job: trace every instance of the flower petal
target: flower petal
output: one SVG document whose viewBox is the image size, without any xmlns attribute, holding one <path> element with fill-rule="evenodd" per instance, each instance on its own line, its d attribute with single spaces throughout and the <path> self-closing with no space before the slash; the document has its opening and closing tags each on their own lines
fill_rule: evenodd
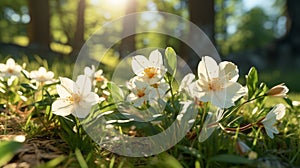
<svg viewBox="0 0 300 168">
<path fill-rule="evenodd" d="M 57 99 L 59 100 L 54 101 L 52 105 L 52 108 L 53 114 L 62 116 L 66 116 L 70 114 L 74 111 L 74 108 L 72 104 L 67 102 L 63 100 Z"/>
<path fill-rule="evenodd" d="M 224 79 L 226 79 L 230 81 L 235 82 L 238 80 L 239 76 L 239 72 L 237 66 L 231 62 L 225 61 L 224 61 L 219 64 L 220 70 L 220 76 L 222 75 Z"/>
<path fill-rule="evenodd" d="M 143 72 L 145 68 L 152 66 L 153 66 L 146 57 L 141 55 L 136 55 L 138 56 L 134 56 L 132 59 L 132 66 L 133 72 L 137 75 L 138 75 L 142 72 Z"/>
<path fill-rule="evenodd" d="M 39 73 L 46 73 L 47 71 L 44 67 L 40 67 L 38 70 Z"/>
<path fill-rule="evenodd" d="M 246 92 L 243 86 L 240 84 L 236 82 L 229 82 L 229 83 L 228 87 L 225 88 L 226 92 L 226 99 L 230 99 L 233 103 L 235 101 L 246 94 Z"/>
<path fill-rule="evenodd" d="M 95 68 L 93 64 L 90 69 L 90 67 L 88 67 L 88 66 L 84 68 L 84 74 L 89 76 L 92 77 L 93 77 L 93 76 L 95 72 Z"/>
<path fill-rule="evenodd" d="M 191 73 L 190 73 L 185 76 L 184 77 L 181 82 L 180 86 L 179 87 L 179 92 L 182 92 L 180 91 L 185 90 L 189 88 L 189 86 L 195 78 L 195 75 Z"/>
<path fill-rule="evenodd" d="M 85 100 L 83 101 L 90 104 L 91 106 L 97 104 L 100 100 L 99 96 L 95 93 L 94 92 L 90 92 L 89 94 L 82 98 Z"/>
<path fill-rule="evenodd" d="M 274 113 L 276 114 L 276 120 L 279 120 L 283 118 L 285 114 L 286 108 L 283 104 L 279 103 L 281 104 L 277 104 L 273 109 L 274 109 Z"/>
<path fill-rule="evenodd" d="M 155 50 L 151 52 L 149 57 L 149 61 L 156 67 L 159 67 L 163 65 L 163 61 L 161 53 L 157 50 Z"/>
<path fill-rule="evenodd" d="M 63 77 L 59 77 L 61 84 L 70 94 L 72 93 L 76 93 L 78 92 L 78 88 L 76 86 L 75 82 L 72 80 L 68 78 Z"/>
<path fill-rule="evenodd" d="M 279 132 L 276 127 L 266 127 L 265 125 L 265 129 L 268 136 L 272 139 L 274 138 L 273 132 L 275 134 L 276 134 L 280 133 Z"/>
<path fill-rule="evenodd" d="M 54 73 L 52 71 L 48 71 L 47 74 L 47 75 L 49 79 L 49 80 L 54 78 Z"/>
<path fill-rule="evenodd" d="M 6 61 L 6 65 L 10 67 L 14 67 L 16 64 L 14 59 L 10 58 Z"/>
<path fill-rule="evenodd" d="M 78 86 L 79 90 L 79 94 L 84 97 L 90 93 L 91 91 L 92 84 L 90 79 L 89 76 L 85 75 L 80 75 L 77 77 L 76 84 Z"/>
<path fill-rule="evenodd" d="M 226 90 L 222 90 L 218 91 L 212 92 L 211 99 L 212 104 L 220 108 L 227 108 L 233 105 L 232 101 L 226 97 Z"/>
<path fill-rule="evenodd" d="M 76 117 L 81 118 L 85 118 L 90 113 L 91 109 L 92 106 L 88 106 L 84 107 L 76 105 L 75 108 L 75 109 L 72 114 L 73 115 Z"/>
<path fill-rule="evenodd" d="M 198 74 L 199 78 L 201 78 L 205 77 L 205 79 L 210 79 L 217 78 L 219 75 L 219 67 L 215 60 L 212 58 L 208 56 L 204 56 L 200 62 L 198 66 Z"/>
<path fill-rule="evenodd" d="M 134 103 L 133 105 L 136 107 L 139 107 L 143 105 L 146 100 L 145 97 L 140 97 L 142 98 L 138 98 L 134 100 L 131 101 Z"/>
<path fill-rule="evenodd" d="M 60 97 L 61 98 L 66 98 L 72 95 L 72 92 L 71 92 L 66 88 L 62 85 L 56 85 L 56 89 L 58 94 Z"/>
</svg>

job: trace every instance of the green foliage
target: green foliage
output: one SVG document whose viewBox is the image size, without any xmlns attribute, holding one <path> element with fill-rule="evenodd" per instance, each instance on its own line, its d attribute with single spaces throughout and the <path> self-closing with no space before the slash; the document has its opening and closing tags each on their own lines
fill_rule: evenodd
<svg viewBox="0 0 300 168">
<path fill-rule="evenodd" d="M 174 77 L 175 73 L 176 75 L 177 61 L 177 57 L 176 53 L 173 48 L 169 47 L 167 47 L 165 51 L 166 61 L 167 59 L 167 63 L 168 67 L 167 65 L 168 72 L 170 70 L 173 77 Z"/>
<path fill-rule="evenodd" d="M 64 117 L 54 115 L 51 111 L 51 105 L 58 95 L 54 90 L 56 83 L 36 87 L 35 82 L 31 83 L 29 78 L 22 76 L 8 87 L 6 80 L 2 81 L 2 88 L 7 94 L 1 93 L 1 108 L 10 107 L 10 113 L 3 112 L 7 115 L 15 114 L 15 107 L 22 99 L 14 94 L 20 90 L 28 99 L 23 107 L 36 109 L 28 115 L 27 122 L 23 127 L 28 139 L 35 136 L 56 137 L 62 139 L 67 145 L 65 155 L 49 161 L 39 167 L 139 167 L 230 167 L 248 167 L 266 164 L 269 159 L 276 158 L 281 164 L 296 165 L 300 164 L 299 155 L 299 113 L 300 107 L 295 104 L 294 99 L 299 99 L 299 95 L 293 95 L 287 98 L 266 98 L 267 85 L 259 82 L 259 74 L 255 68 L 251 68 L 246 78 L 246 85 L 248 89 L 248 94 L 235 101 L 235 106 L 224 110 L 224 118 L 218 123 L 212 123 L 215 129 L 207 140 L 203 142 L 197 141 L 203 129 L 206 118 L 216 109 L 209 104 L 192 99 L 198 112 L 192 127 L 177 145 L 158 155 L 142 158 L 132 158 L 115 155 L 99 147 L 88 135 L 82 125 L 86 120 L 79 121 L 76 117 L 71 115 Z M 103 102 L 94 107 L 87 119 L 102 118 L 111 122 L 114 130 L 121 134 L 138 137 L 155 135 L 167 129 L 177 118 L 180 113 L 187 113 L 192 109 L 188 108 L 184 110 L 182 102 L 188 97 L 174 88 L 172 82 L 174 76 L 169 75 L 169 85 L 171 89 L 167 91 L 169 96 L 166 102 L 162 99 L 157 100 L 158 106 L 165 105 L 162 115 L 148 122 L 126 121 L 131 118 L 145 117 L 146 113 L 152 114 L 148 103 L 140 109 L 146 110 L 134 117 L 133 113 L 141 108 L 126 108 L 127 103 L 122 103 L 126 97 L 127 92 L 123 92 L 125 89 L 110 81 L 105 89 L 110 93 Z M 287 104 L 286 115 L 276 126 L 279 132 L 273 139 L 267 137 L 261 121 L 274 105 L 280 103 Z M 176 72 L 176 62 L 175 51 L 168 47 L 165 53 L 167 66 Z M 4 164 L 13 157 L 14 153 L 17 149 L 16 145 L 2 149 L 1 142 L 0 147 L 0 155 L 3 156 L 2 152 L 9 151 L 8 157 L 0 157 L 0 163 Z M 238 141 L 242 141 L 249 146 L 249 149 L 257 154 L 257 158 L 249 159 L 249 152 L 241 153 L 238 147 Z M 37 59 L 40 63 L 28 63 L 28 68 L 34 69 L 41 65 L 53 67 L 41 59 Z M 59 66 L 67 66 L 60 62 L 53 62 Z M 1 163 L 1 158 L 6 158 L 5 162 Z M 102 89 L 100 95 L 105 96 Z M 124 111 L 131 115 L 125 116 Z"/>
<path fill-rule="evenodd" d="M 121 89 L 121 88 L 118 87 L 115 83 L 111 82 L 108 83 L 108 89 L 110 90 L 113 100 L 114 98 L 115 103 L 116 103 L 120 102 L 124 100 L 124 95 Z"/>
<path fill-rule="evenodd" d="M 254 162 L 246 158 L 240 156 L 227 154 L 220 154 L 222 155 L 218 155 L 210 158 L 208 162 L 221 162 L 226 163 L 243 164 L 250 164 Z"/>
<path fill-rule="evenodd" d="M 4 142 L 0 142 L 0 166 L 2 166 L 9 162 L 14 156 L 15 152 L 22 147 L 22 144 L 20 142 L 10 141 L 2 141 Z"/>
<path fill-rule="evenodd" d="M 88 168 L 88 166 L 82 154 L 78 148 L 75 149 L 75 154 L 81 168 Z"/>
<path fill-rule="evenodd" d="M 258 81 L 258 75 L 257 71 L 253 66 L 249 71 L 248 75 L 246 77 L 246 83 L 248 90 L 248 99 L 251 99 L 254 95 L 257 89 Z"/>
<path fill-rule="evenodd" d="M 171 155 L 167 153 L 163 153 L 159 155 L 155 158 L 151 160 L 148 167 L 153 167 L 153 168 L 157 167 L 164 168 L 183 168 L 183 167 L 178 160 Z"/>
<path fill-rule="evenodd" d="M 64 156 L 60 156 L 56 158 L 49 161 L 48 162 L 37 166 L 36 168 L 54 168 L 59 166 L 65 159 L 65 158 Z"/>
</svg>

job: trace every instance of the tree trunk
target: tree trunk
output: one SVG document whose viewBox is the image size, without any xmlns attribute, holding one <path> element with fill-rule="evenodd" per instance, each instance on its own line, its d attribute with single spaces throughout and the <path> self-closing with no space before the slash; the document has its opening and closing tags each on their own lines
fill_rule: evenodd
<svg viewBox="0 0 300 168">
<path fill-rule="evenodd" d="M 85 0 L 79 0 L 77 10 L 77 17 L 76 28 L 73 41 L 72 42 L 72 49 L 73 49 L 71 54 L 72 56 L 76 56 L 79 52 L 81 48 L 85 41 L 84 38 L 84 28 L 85 20 L 84 20 L 86 4 Z"/>
<path fill-rule="evenodd" d="M 127 37 L 124 37 L 121 41 L 119 52 L 120 52 L 120 58 L 124 58 L 125 57 L 132 52 L 136 50 L 135 43 L 135 39 L 136 25 L 137 19 L 135 15 L 131 15 L 124 18 L 123 23 L 123 28 L 122 37 L 126 35 L 131 35 Z M 137 12 L 136 11 L 137 5 L 137 1 L 135 0 L 128 0 L 127 2 L 126 11 L 126 15 Z"/>
<path fill-rule="evenodd" d="M 215 0 L 190 0 L 188 1 L 189 5 L 189 9 L 190 21 L 192 22 L 202 29 L 214 44 L 214 1 Z"/>
<path fill-rule="evenodd" d="M 294 64 L 294 66 L 299 66 L 300 62 L 295 59 L 296 58 L 300 58 L 300 31 L 299 33 L 300 27 L 300 1 L 298 0 L 286 0 L 287 18 L 287 27 L 286 25 L 287 30 L 285 36 L 284 36 L 276 41 L 274 43 L 268 51 L 268 55 L 269 61 L 272 66 L 277 65 L 277 67 L 283 69 L 287 68 L 291 68 Z"/>
<path fill-rule="evenodd" d="M 215 15 L 214 6 L 214 0 L 188 0 L 188 4 L 189 10 L 190 21 L 199 27 L 208 37 L 211 41 L 213 43 L 215 42 L 214 37 L 214 13 Z M 194 72 L 196 71 L 197 65 L 200 60 L 200 57 L 188 46 L 184 44 L 182 44 L 181 55 L 182 57 L 187 63 Z M 201 41 L 204 39 L 196 39 L 200 36 L 194 34 L 194 33 L 191 28 L 189 35 L 189 41 L 192 43 L 199 44 L 199 47 L 205 49 L 205 47 L 201 47 L 200 45 L 205 45 L 211 46 L 205 41 Z M 204 51 L 200 53 L 206 53 L 208 54 L 213 52 L 202 50 Z M 208 47 L 206 50 L 210 50 L 212 49 Z M 206 44 L 201 44 L 204 42 Z"/>
<path fill-rule="evenodd" d="M 49 50 L 50 48 L 50 27 L 49 22 L 50 18 L 49 1 L 47 0 L 28 0 L 29 14 L 31 19 L 30 22 L 28 29 L 29 44 L 32 48 L 40 50 Z"/>
</svg>

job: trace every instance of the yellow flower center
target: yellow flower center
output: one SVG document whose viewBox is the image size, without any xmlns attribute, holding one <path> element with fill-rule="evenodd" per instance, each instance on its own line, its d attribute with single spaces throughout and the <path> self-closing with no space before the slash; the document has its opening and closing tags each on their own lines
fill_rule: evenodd
<svg viewBox="0 0 300 168">
<path fill-rule="evenodd" d="M 144 93 L 145 89 L 145 88 L 141 89 L 137 89 L 137 94 L 136 94 L 140 99 L 140 97 L 144 97 L 145 95 L 145 91 Z"/>
<path fill-rule="evenodd" d="M 13 74 L 14 70 L 10 68 L 9 67 L 8 72 L 9 74 Z"/>
<path fill-rule="evenodd" d="M 76 103 L 80 102 L 81 99 L 79 95 L 78 94 L 74 94 L 74 92 L 72 95 L 68 97 L 68 100 L 73 103 Z"/>
<path fill-rule="evenodd" d="M 100 82 L 104 81 L 104 78 L 100 76 L 98 77 L 93 78 L 98 82 Z"/>
<path fill-rule="evenodd" d="M 149 67 L 145 69 L 144 68 L 144 73 L 148 78 L 152 78 L 157 74 L 158 68 L 153 67 Z"/>
<path fill-rule="evenodd" d="M 159 86 L 159 84 L 157 83 L 150 85 L 154 88 L 158 88 Z"/>
<path fill-rule="evenodd" d="M 220 81 L 219 78 L 213 78 L 209 81 L 208 85 L 208 89 L 212 91 L 216 91 L 222 89 L 223 85 L 223 82 Z"/>
</svg>

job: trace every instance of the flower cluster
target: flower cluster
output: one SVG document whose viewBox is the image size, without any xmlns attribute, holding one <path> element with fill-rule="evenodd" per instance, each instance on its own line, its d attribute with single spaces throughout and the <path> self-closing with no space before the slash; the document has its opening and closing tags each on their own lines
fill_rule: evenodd
<svg viewBox="0 0 300 168">
<path fill-rule="evenodd" d="M 129 80 L 127 84 L 128 89 L 132 92 L 127 96 L 127 101 L 133 103 L 134 106 L 139 107 L 148 103 L 164 98 L 166 93 L 169 88 L 169 84 L 165 83 L 164 76 L 167 70 L 163 63 L 163 58 L 161 54 L 158 50 L 155 50 L 150 53 L 149 60 L 145 56 L 139 55 L 132 57 L 132 69 L 136 76 Z"/>
<path fill-rule="evenodd" d="M 40 100 L 41 95 L 40 95 L 39 91 L 44 89 L 48 92 L 52 92 L 50 88 L 42 88 L 46 84 L 50 84 L 55 82 L 54 73 L 51 71 L 47 71 L 45 67 L 41 67 L 37 70 L 33 70 L 29 72 L 25 69 L 26 65 L 24 62 L 22 66 L 15 62 L 14 58 L 9 58 L 5 64 L 0 62 L 0 93 L 1 91 L 0 99 L 1 97 L 0 103 L 3 103 L 6 108 L 6 111 L 10 111 L 10 109 L 14 107 L 17 102 L 18 106 L 14 108 L 19 108 L 23 104 L 29 104 L 33 102 L 28 99 L 32 96 L 35 101 Z M 36 92 L 32 95 L 33 91 Z M 26 90 L 30 89 L 31 91 Z"/>
<path fill-rule="evenodd" d="M 202 129 L 199 136 L 199 141 L 202 142 L 206 140 L 212 133 L 215 129 L 220 127 L 227 132 L 237 131 L 237 128 L 225 128 L 220 122 L 227 113 L 227 117 L 247 103 L 265 96 L 285 97 L 289 89 L 283 84 L 275 86 L 266 92 L 261 96 L 259 96 L 260 92 L 257 92 L 257 97 L 252 99 L 247 98 L 249 95 L 247 86 L 243 86 L 237 82 L 239 75 L 237 66 L 231 62 L 225 61 L 222 62 L 218 65 L 214 59 L 208 56 L 203 56 L 198 66 L 198 79 L 195 81 L 195 75 L 190 73 L 185 76 L 180 84 L 179 91 L 187 94 L 189 97 L 194 98 L 199 102 L 210 102 L 213 106 L 217 108 L 216 112 L 210 111 L 207 115 L 206 119 L 202 126 Z M 256 123 L 251 123 L 238 129 L 241 131 L 257 126 L 263 125 L 269 137 L 274 138 L 273 134 L 277 134 L 280 132 L 274 126 L 277 120 L 282 119 L 285 113 L 285 106 L 282 104 L 278 104 L 264 117 Z M 244 102 L 238 105 L 234 104 L 243 97 L 248 100 Z M 236 106 L 236 109 L 231 107 Z"/>
<path fill-rule="evenodd" d="M 124 101 L 126 105 L 130 104 L 134 106 L 130 109 L 141 110 L 163 102 L 162 107 L 167 107 L 164 112 L 157 115 L 165 115 L 166 120 L 173 122 L 175 120 L 181 122 L 189 112 L 187 107 L 181 105 L 193 103 L 197 109 L 199 118 L 192 120 L 195 123 L 194 130 L 200 130 L 198 140 L 201 142 L 205 141 L 214 131 L 220 128 L 227 133 L 232 133 L 242 132 L 249 129 L 264 128 L 262 132 L 267 134 L 270 138 L 274 138 L 274 134 L 280 134 L 275 124 L 284 117 L 286 110 L 285 106 L 281 104 L 276 105 L 270 110 L 264 106 L 254 107 L 254 102 L 258 104 L 263 104 L 264 99 L 271 96 L 276 97 L 286 97 L 289 90 L 284 84 L 277 85 L 269 89 L 263 84 L 258 86 L 257 81 L 257 73 L 255 69 L 251 69 L 246 78 L 246 85 L 244 86 L 238 82 L 239 72 L 237 65 L 231 62 L 225 61 L 218 63 L 210 56 L 203 56 L 198 65 L 197 72 L 197 76 L 191 73 L 185 75 L 182 81 L 175 81 L 175 77 L 177 62 L 176 54 L 173 49 L 167 48 L 164 56 L 157 50 L 152 51 L 148 58 L 142 55 L 137 55 L 132 58 L 131 66 L 134 76 L 127 81 L 126 85 L 129 91 L 124 99 L 124 95 L 119 101 Z M 96 70 L 94 65 L 85 67 L 82 74 L 78 76 L 75 81 L 65 77 L 59 77 L 55 80 L 55 74 L 44 67 L 39 68 L 30 72 L 25 71 L 25 65 L 21 66 L 16 63 L 12 58 L 6 60 L 6 64 L 0 64 L 0 75 L 1 83 L 0 90 L 1 96 L 6 98 L 1 102 L 7 106 L 14 103 L 9 102 L 16 95 L 10 96 L 6 96 L 9 91 L 21 97 L 15 100 L 15 104 L 20 100 L 27 101 L 26 95 L 34 92 L 33 96 L 35 101 L 41 101 L 47 95 L 47 101 L 51 103 L 51 110 L 54 115 L 67 116 L 71 114 L 79 118 L 87 118 L 96 105 L 98 105 L 97 110 L 101 109 L 103 103 L 111 108 L 115 112 L 117 108 L 117 103 L 112 101 L 111 92 L 117 92 L 108 86 L 112 86 L 112 82 L 105 78 L 102 69 Z M 254 108 L 260 108 L 257 113 L 250 116 L 247 124 L 238 123 L 236 118 L 243 118 L 243 109 L 245 106 L 249 109 Z M 56 90 L 48 88 L 49 85 L 56 85 Z M 23 74 L 27 81 L 18 80 Z M 180 82 L 179 86 L 174 82 Z M 130 118 L 129 122 L 135 121 Z M 163 122 L 157 119 L 158 123 Z M 118 117 L 115 121 L 119 121 Z M 11 86 L 14 85 L 17 89 Z"/>
<path fill-rule="evenodd" d="M 54 114 L 62 116 L 66 116 L 71 114 L 79 118 L 84 118 L 88 116 L 93 106 L 102 101 L 106 98 L 100 97 L 97 93 L 99 88 L 96 87 L 95 86 L 99 83 L 101 83 L 100 89 L 105 89 L 107 86 L 107 79 L 103 75 L 103 70 L 96 71 L 93 65 L 90 67 L 84 67 L 84 74 L 77 77 L 76 82 L 68 78 L 60 77 L 60 85 L 56 85 L 57 92 L 60 98 L 55 101 L 52 105 L 52 109 Z M 93 86 L 95 87 L 95 91 L 91 91 Z"/>
</svg>

